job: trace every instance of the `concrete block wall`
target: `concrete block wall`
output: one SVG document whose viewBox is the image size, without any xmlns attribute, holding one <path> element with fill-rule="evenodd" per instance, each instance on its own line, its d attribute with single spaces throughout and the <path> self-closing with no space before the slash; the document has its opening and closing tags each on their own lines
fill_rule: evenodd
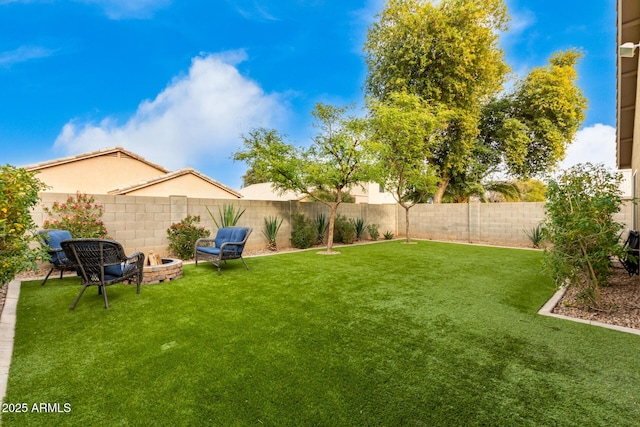
<svg viewBox="0 0 640 427">
<path fill-rule="evenodd" d="M 218 219 L 218 212 L 226 204 L 233 203 L 237 208 L 246 210 L 240 221 L 240 225 L 254 227 L 247 244 L 247 249 L 265 249 L 267 241 L 263 234 L 265 217 L 275 217 L 284 219 L 277 238 L 278 247 L 282 249 L 290 247 L 291 214 L 297 211 L 313 219 L 319 212 L 329 216 L 330 211 L 328 207 L 320 203 L 289 201 L 271 201 L 204 199 L 180 196 L 158 197 L 94 195 L 95 202 L 104 206 L 104 221 L 110 237 L 122 243 L 128 253 L 140 250 L 146 254 L 152 251 L 163 256 L 168 256 L 167 228 L 189 215 L 200 215 L 202 226 L 210 230 L 213 237 L 217 229 L 206 208 Z M 496 244 L 512 246 L 529 246 L 530 242 L 524 231 L 536 226 L 544 218 L 544 203 L 499 203 L 493 204 L 471 203 L 467 204 L 421 204 L 410 208 L 410 235 L 415 238 Z M 369 224 L 378 224 L 381 237 L 384 232 L 391 231 L 398 238 L 405 235 L 405 211 L 401 206 L 386 204 L 376 205 L 344 203 L 338 207 L 338 213 L 354 219 L 362 218 Z M 55 201 L 62 202 L 74 194 L 51 193 L 41 193 L 41 204 L 33 210 L 32 216 L 37 226 L 41 227 L 45 219 L 44 207 L 51 207 Z M 626 202 L 615 219 L 630 229 L 632 222 L 632 202 Z"/>
</svg>

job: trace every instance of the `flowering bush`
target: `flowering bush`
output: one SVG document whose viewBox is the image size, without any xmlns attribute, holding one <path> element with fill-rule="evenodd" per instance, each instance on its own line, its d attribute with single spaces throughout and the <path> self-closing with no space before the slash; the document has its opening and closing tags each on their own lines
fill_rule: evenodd
<svg viewBox="0 0 640 427">
<path fill-rule="evenodd" d="M 10 165 L 0 166 L 0 285 L 9 282 L 16 274 L 26 270 L 36 268 L 35 260 L 44 258 L 44 253 L 39 246 L 30 249 L 30 244 L 33 239 L 33 232 L 36 227 L 32 219 L 30 209 L 39 202 L 38 192 L 46 188 L 45 184 L 36 178 L 33 173 L 21 168 L 16 168 Z"/>
<path fill-rule="evenodd" d="M 194 246 L 197 239 L 211 236 L 209 230 L 197 225 L 200 223 L 200 216 L 195 216 L 187 215 L 181 222 L 172 224 L 167 230 L 169 243 L 169 251 L 179 258 L 184 260 L 193 258 L 194 252 Z"/>
<path fill-rule="evenodd" d="M 74 196 L 70 196 L 65 203 L 54 202 L 51 208 L 44 207 L 44 212 L 49 215 L 53 219 L 46 219 L 42 226 L 47 229 L 61 229 L 68 230 L 74 238 L 107 238 L 108 234 L 102 218 L 104 211 L 103 206 L 95 203 L 95 199 L 91 196 L 79 192 Z"/>
</svg>

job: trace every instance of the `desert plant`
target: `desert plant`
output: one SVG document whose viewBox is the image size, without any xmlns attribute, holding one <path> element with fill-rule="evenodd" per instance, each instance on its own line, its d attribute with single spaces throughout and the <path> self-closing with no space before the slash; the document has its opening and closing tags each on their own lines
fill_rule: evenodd
<svg viewBox="0 0 640 427">
<path fill-rule="evenodd" d="M 291 242 L 292 246 L 301 249 L 305 249 L 311 247 L 317 240 L 317 230 L 314 221 L 307 218 L 302 214 L 298 213 L 292 213 L 292 221 Z"/>
<path fill-rule="evenodd" d="M 31 269 L 36 270 L 36 260 L 45 258 L 45 254 L 40 245 L 30 247 L 36 226 L 31 217 L 31 209 L 36 206 L 40 199 L 38 193 L 46 188 L 45 184 L 36 178 L 34 173 L 8 165 L 0 166 L 0 286 L 14 279 L 15 274 Z"/>
<path fill-rule="evenodd" d="M 394 235 L 395 234 L 388 230 L 383 233 L 383 235 L 385 240 L 389 240 L 393 239 Z"/>
<path fill-rule="evenodd" d="M 263 234 L 266 238 L 268 242 L 268 249 L 272 251 L 277 251 L 277 244 L 276 242 L 277 234 L 282 224 L 283 220 L 281 217 L 278 221 L 278 217 L 273 217 L 269 216 L 264 218 L 264 227 Z"/>
<path fill-rule="evenodd" d="M 551 245 L 545 252 L 545 265 L 558 285 L 577 286 L 579 297 L 587 306 L 599 309 L 602 303 L 599 292 L 600 286 L 606 285 L 611 266 L 610 255 L 620 256 L 623 250 L 620 244 L 619 235 L 622 225 L 613 220 L 613 215 L 619 211 L 621 203 L 620 187 L 621 175 L 611 173 L 602 165 L 593 165 L 589 163 L 574 166 L 549 183 L 548 187 L 544 221 L 545 233 Z"/>
<path fill-rule="evenodd" d="M 352 244 L 356 239 L 356 230 L 353 223 L 349 220 L 343 215 L 337 215 L 335 219 L 334 230 L 334 240 L 337 242 L 347 244 Z"/>
<path fill-rule="evenodd" d="M 529 230 L 524 231 L 527 236 L 531 241 L 534 248 L 539 248 L 544 239 L 544 228 L 542 224 L 539 224 Z"/>
<path fill-rule="evenodd" d="M 95 203 L 94 197 L 83 193 L 77 192 L 75 196 L 69 196 L 65 203 L 54 202 L 51 208 L 44 207 L 44 212 L 53 218 L 44 220 L 43 227 L 46 229 L 61 229 L 68 230 L 74 238 L 104 238 L 108 237 L 106 227 L 102 219 L 104 209 L 102 205 Z"/>
<path fill-rule="evenodd" d="M 179 258 L 184 260 L 193 258 L 195 242 L 200 238 L 210 237 L 210 232 L 206 228 L 197 225 L 200 223 L 200 216 L 187 215 L 184 219 L 177 223 L 172 224 L 167 230 L 169 245 L 169 251 Z"/>
<path fill-rule="evenodd" d="M 231 204 L 225 205 L 224 204 L 222 208 L 218 207 L 218 216 L 219 222 L 208 207 L 206 208 L 211 218 L 215 224 L 217 228 L 229 227 L 237 225 L 240 218 L 244 213 L 245 209 L 240 210 L 240 209 Z"/>
<path fill-rule="evenodd" d="M 315 222 L 317 234 L 317 244 L 323 245 L 324 240 L 325 236 L 326 236 L 329 224 L 328 220 L 325 214 L 321 213 L 318 213 L 315 218 Z"/>
<path fill-rule="evenodd" d="M 356 235 L 356 240 L 358 241 L 362 239 L 364 235 L 364 233 L 366 229 L 366 224 L 364 219 L 362 218 L 359 218 L 355 219 L 350 219 L 350 221 L 354 227 Z"/>
<path fill-rule="evenodd" d="M 368 224 L 366 227 L 368 233 L 372 240 L 374 240 L 374 241 L 378 239 L 380 235 L 379 230 L 379 225 L 377 224 Z"/>
</svg>

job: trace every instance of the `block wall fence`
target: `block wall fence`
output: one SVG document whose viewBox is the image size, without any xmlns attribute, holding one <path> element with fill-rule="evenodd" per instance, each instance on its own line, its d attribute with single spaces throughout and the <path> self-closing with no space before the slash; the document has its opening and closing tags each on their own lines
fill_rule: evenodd
<svg viewBox="0 0 640 427">
<path fill-rule="evenodd" d="M 291 214 L 297 212 L 313 219 L 319 213 L 329 214 L 329 208 L 319 203 L 288 201 L 233 200 L 190 198 L 183 196 L 155 197 L 133 196 L 94 195 L 95 202 L 104 206 L 103 219 L 110 237 L 124 245 L 127 253 L 141 251 L 147 254 L 152 251 L 163 256 L 168 256 L 167 228 L 189 215 L 200 215 L 202 226 L 210 230 L 214 237 L 216 228 L 208 213 L 207 208 L 217 217 L 218 209 L 230 203 L 245 211 L 238 225 L 254 227 L 246 247 L 249 251 L 266 248 L 266 240 L 262 233 L 265 217 L 274 216 L 284 219 L 277 240 L 278 248 L 290 248 Z M 523 247 L 531 244 L 525 232 L 536 226 L 544 218 L 544 203 L 470 203 L 466 204 L 419 204 L 410 209 L 410 235 L 415 238 Z M 368 223 L 379 224 L 380 235 L 389 230 L 397 237 L 405 236 L 405 211 L 401 206 L 392 204 L 366 204 L 344 203 L 339 206 L 338 213 L 350 218 L 362 218 Z M 39 228 L 47 218 L 42 207 L 50 207 L 55 201 L 63 202 L 75 194 L 57 193 L 41 193 L 41 202 L 32 212 L 33 220 Z M 632 202 L 626 202 L 615 219 L 630 229 L 632 222 Z"/>
</svg>

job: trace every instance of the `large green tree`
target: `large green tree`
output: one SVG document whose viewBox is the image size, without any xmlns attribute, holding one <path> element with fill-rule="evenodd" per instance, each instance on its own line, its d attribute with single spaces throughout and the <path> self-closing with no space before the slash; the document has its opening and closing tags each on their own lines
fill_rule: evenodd
<svg viewBox="0 0 640 427">
<path fill-rule="evenodd" d="M 368 70 L 366 88 L 369 95 L 384 102 L 395 92 L 407 91 L 420 97 L 432 105 L 449 110 L 448 120 L 445 127 L 435 135 L 437 144 L 429 160 L 430 165 L 438 169 L 438 185 L 434 195 L 434 202 L 440 202 L 453 175 L 464 170 L 471 161 L 477 137 L 482 108 L 493 96 L 501 90 L 509 69 L 505 62 L 503 53 L 498 44 L 498 34 L 507 29 L 508 16 L 503 0 L 443 0 L 436 4 L 419 0 L 389 0 L 377 20 L 370 26 L 364 48 Z"/>
<path fill-rule="evenodd" d="M 437 177 L 435 169 L 427 164 L 435 144 L 433 136 L 441 120 L 436 109 L 427 104 L 421 97 L 405 92 L 393 92 L 386 101 L 370 100 L 372 135 L 368 145 L 376 157 L 375 179 L 393 194 L 394 199 L 405 209 L 406 243 L 410 243 L 410 208 L 416 204 L 423 202 L 434 193 L 437 185 Z"/>
<path fill-rule="evenodd" d="M 587 101 L 577 84 L 578 76 L 576 66 L 581 54 L 573 49 L 553 54 L 546 66 L 534 68 L 527 76 L 517 82 L 513 91 L 494 99 L 484 107 L 478 141 L 479 145 L 493 154 L 487 166 L 488 169 L 497 164 L 504 164 L 507 171 L 516 176 L 528 177 L 548 171 L 564 158 L 566 150 L 584 120 Z"/>
<path fill-rule="evenodd" d="M 257 175 L 265 177 L 279 190 L 294 190 L 328 206 L 331 210 L 328 230 L 327 253 L 332 253 L 334 225 L 338 206 L 343 202 L 346 191 L 353 186 L 368 180 L 370 176 L 370 162 L 367 158 L 364 143 L 368 136 L 368 120 L 348 115 L 350 107 L 337 107 L 320 103 L 315 106 L 312 114 L 315 120 L 314 124 L 319 131 L 309 148 L 298 147 L 285 143 L 283 137 L 277 131 L 262 128 L 256 129 L 243 136 L 244 148 L 234 154 L 234 160 L 245 161 Z"/>
<path fill-rule="evenodd" d="M 375 23 L 370 27 L 365 45 L 368 69 L 366 92 L 372 97 L 384 102 L 395 92 L 405 90 L 422 98 L 431 105 L 448 112 L 446 125 L 433 135 L 436 143 L 427 162 L 438 173 L 438 185 L 434 195 L 434 202 L 468 200 L 468 195 L 484 191 L 493 172 L 500 171 L 516 177 L 527 177 L 551 170 L 561 159 L 584 119 L 586 100 L 577 85 L 576 65 L 581 55 L 573 50 L 553 54 L 547 66 L 534 68 L 526 77 L 515 82 L 511 92 L 502 92 L 509 70 L 498 44 L 499 34 L 507 30 L 508 14 L 503 0 L 443 0 L 435 4 L 418 0 L 389 0 Z"/>
</svg>

